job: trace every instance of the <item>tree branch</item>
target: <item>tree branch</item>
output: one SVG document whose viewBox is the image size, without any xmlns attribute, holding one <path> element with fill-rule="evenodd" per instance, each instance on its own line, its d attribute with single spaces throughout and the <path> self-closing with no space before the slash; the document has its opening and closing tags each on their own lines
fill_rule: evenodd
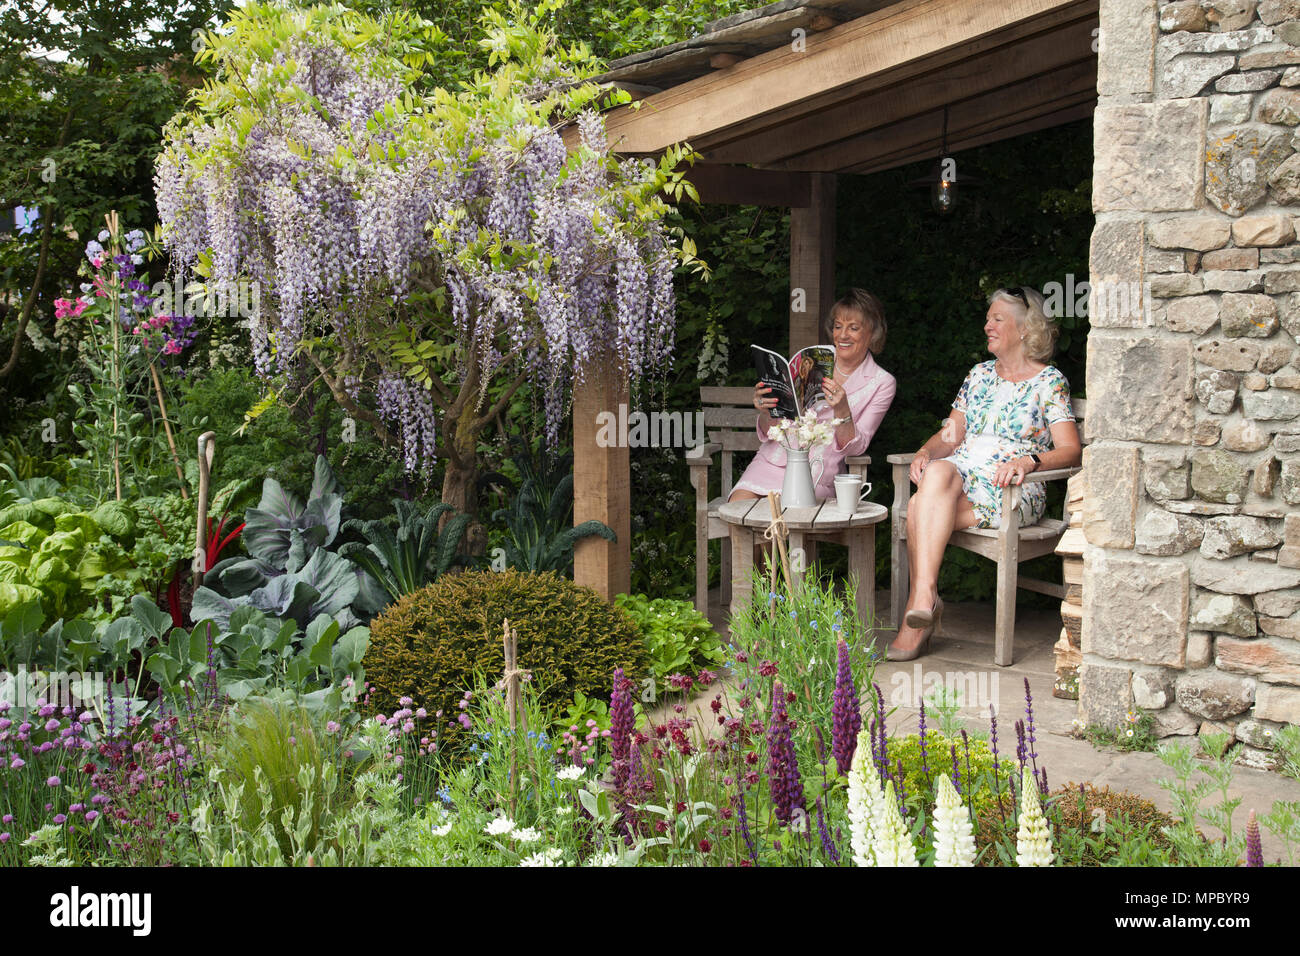
<svg viewBox="0 0 1300 956">
<path fill-rule="evenodd" d="M 53 222 L 56 207 L 51 204 L 40 210 L 43 219 L 41 238 L 41 244 L 36 272 L 31 288 L 24 304 L 9 357 L 4 366 L 0 368 L 0 378 L 6 378 L 15 370 L 21 354 L 24 335 L 41 288 L 52 240 Z M 74 111 L 70 107 L 66 114 L 55 150 L 61 149 L 65 145 Z"/>
<path fill-rule="evenodd" d="M 530 370 L 524 370 L 519 375 L 507 388 L 504 392 L 484 415 L 475 420 L 475 428 L 481 428 L 485 427 L 508 407 L 509 402 L 515 393 L 531 376 Z"/>
<path fill-rule="evenodd" d="M 397 445 L 397 439 L 384 425 L 375 413 L 357 404 L 346 392 L 339 381 L 331 376 L 315 354 L 307 350 L 307 357 L 329 389 L 336 402 L 355 418 L 365 422 L 373 428 L 383 443 L 390 445 Z"/>
</svg>

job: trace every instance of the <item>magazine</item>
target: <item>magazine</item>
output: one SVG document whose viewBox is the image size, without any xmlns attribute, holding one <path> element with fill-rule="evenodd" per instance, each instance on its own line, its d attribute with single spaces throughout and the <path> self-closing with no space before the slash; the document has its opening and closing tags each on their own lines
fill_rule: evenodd
<svg viewBox="0 0 1300 956">
<path fill-rule="evenodd" d="M 767 397 L 776 397 L 779 403 L 772 411 L 773 416 L 793 420 L 825 399 L 822 383 L 833 376 L 835 364 L 835 349 L 826 345 L 811 346 L 800 350 L 788 361 L 781 355 L 756 345 L 751 345 L 756 370 L 761 383 L 771 388 L 773 392 Z"/>
</svg>

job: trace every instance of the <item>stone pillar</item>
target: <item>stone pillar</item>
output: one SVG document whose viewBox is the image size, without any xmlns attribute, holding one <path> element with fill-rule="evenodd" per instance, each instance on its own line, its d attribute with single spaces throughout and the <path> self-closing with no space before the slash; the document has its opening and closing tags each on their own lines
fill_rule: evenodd
<svg viewBox="0 0 1300 956">
<path fill-rule="evenodd" d="M 1229 3 L 1218 0 L 1102 0 L 1093 204 L 1098 219 L 1092 239 L 1086 476 L 1082 523 L 1085 539 L 1080 709 L 1086 721 L 1114 724 L 1141 710 L 1150 713 L 1161 736 L 1226 731 L 1245 744 L 1244 760 L 1260 767 L 1271 763 L 1269 731 L 1300 716 L 1300 277 L 1300 0 Z M 1114 291 L 1141 288 L 1140 308 Z"/>
</svg>

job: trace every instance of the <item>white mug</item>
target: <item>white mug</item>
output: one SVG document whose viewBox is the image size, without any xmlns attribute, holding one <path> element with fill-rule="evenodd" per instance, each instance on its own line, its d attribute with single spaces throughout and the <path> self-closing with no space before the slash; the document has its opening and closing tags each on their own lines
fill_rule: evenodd
<svg viewBox="0 0 1300 956">
<path fill-rule="evenodd" d="M 865 483 L 858 475 L 837 475 L 834 481 L 837 508 L 842 512 L 853 514 L 858 510 L 858 505 L 868 497 L 873 489 L 871 483 Z"/>
</svg>

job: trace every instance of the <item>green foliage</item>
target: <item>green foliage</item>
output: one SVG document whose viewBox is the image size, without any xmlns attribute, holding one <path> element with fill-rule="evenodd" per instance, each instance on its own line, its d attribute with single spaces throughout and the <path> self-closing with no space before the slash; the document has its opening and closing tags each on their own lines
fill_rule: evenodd
<svg viewBox="0 0 1300 956">
<path fill-rule="evenodd" d="M 49 497 L 32 500 L 19 497 L 0 511 L 0 617 L 22 603 L 37 599 L 50 618 L 70 619 L 83 613 L 96 620 L 114 616 L 133 592 L 157 582 L 162 570 L 149 556 L 148 546 L 142 548 L 138 565 L 134 553 L 138 520 L 133 508 L 120 502 L 108 502 L 88 512 L 61 498 Z"/>
<path fill-rule="evenodd" d="M 1293 724 L 1282 727 L 1274 736 L 1273 740 L 1276 753 L 1279 760 L 1278 770 L 1285 775 L 1295 779 L 1300 779 L 1300 727 Z"/>
<path fill-rule="evenodd" d="M 1054 792 L 1047 814 L 1053 825 L 1059 862 L 1063 865 L 1086 866 L 1147 866 L 1170 865 L 1176 861 L 1175 850 L 1164 830 L 1174 824 L 1173 818 L 1162 812 L 1148 799 L 1127 791 L 1111 791 L 1109 787 L 1071 784 Z"/>
<path fill-rule="evenodd" d="M 317 456 L 324 453 L 339 481 L 348 488 L 355 515 L 364 518 L 380 518 L 389 512 L 388 502 L 395 493 L 407 498 L 421 494 L 424 488 L 407 480 L 399 457 L 386 448 L 366 423 L 354 420 L 355 441 L 344 440 L 346 413 L 329 397 L 321 381 L 294 384 L 276 378 L 263 384 L 250 369 L 238 364 L 233 367 L 215 367 L 185 380 L 176 412 L 178 441 L 184 448 L 194 448 L 199 435 L 210 430 L 216 433 L 215 474 L 222 476 L 264 476 L 276 479 L 288 492 L 301 496 L 308 495 Z M 269 392 L 277 398 L 263 413 L 246 423 L 245 414 Z"/>
<path fill-rule="evenodd" d="M 801 762 L 811 765 L 815 758 L 814 727 L 831 728 L 832 692 L 836 682 L 838 641 L 842 638 L 848 645 L 851 669 L 860 700 L 865 704 L 871 698 L 870 688 L 879 651 L 874 644 L 877 632 L 858 618 L 852 581 L 841 592 L 815 564 L 805 572 L 802 584 L 793 596 L 787 593 L 779 577 L 775 592 L 770 590 L 767 576 L 756 570 L 753 581 L 754 599 L 731 620 L 731 644 L 736 654 L 734 665 L 728 665 L 751 688 L 765 685 L 758 670 L 764 660 L 776 664 L 775 679 L 797 698 L 786 706 L 796 725 L 795 740 Z"/>
<path fill-rule="evenodd" d="M 1276 801 L 1268 814 L 1259 818 L 1260 824 L 1276 836 L 1283 842 L 1285 854 L 1284 864 L 1288 866 L 1297 865 L 1297 859 L 1295 849 L 1300 848 L 1300 801 Z"/>
<path fill-rule="evenodd" d="M 247 605 L 234 610 L 223 627 L 202 619 L 188 632 L 182 628 L 173 628 L 165 641 L 161 634 L 146 648 L 148 671 L 168 697 L 180 697 L 186 683 L 205 683 L 209 670 L 213 671 L 217 692 L 233 700 L 285 691 L 301 696 L 302 704 L 318 709 L 337 708 L 355 698 L 355 689 L 364 683 L 363 661 L 370 634 L 364 626 L 343 631 L 338 621 L 321 613 L 300 630 L 294 620 L 279 621 Z"/>
<path fill-rule="evenodd" d="M 462 692 L 473 685 L 475 671 L 495 679 L 503 670 L 502 622 L 507 619 L 518 634 L 519 667 L 528 670 L 539 687 L 543 706 L 567 705 L 577 690 L 590 697 L 607 695 L 614 669 L 621 666 L 633 681 L 647 673 L 646 651 L 637 627 L 623 612 L 607 603 L 589 588 L 581 588 L 553 573 L 531 574 L 510 570 L 505 572 L 473 571 L 446 577 L 393 603 L 372 621 L 370 648 L 363 663 L 372 686 L 370 705 L 385 714 L 397 707 L 399 698 L 409 696 L 428 711 L 454 715 Z"/>
<path fill-rule="evenodd" d="M 631 595 L 619 594 L 614 602 L 637 623 L 643 635 L 657 692 L 663 694 L 668 688 L 668 676 L 675 674 L 693 676 L 704 668 L 718 668 L 728 659 L 728 650 L 705 616 L 699 613 L 690 602 L 661 598 L 652 598 L 639 594 Z"/>
<path fill-rule="evenodd" d="M 14 425 L 52 416 L 62 427 L 70 365 L 56 353 L 52 300 L 73 288 L 84 242 L 103 227 L 105 214 L 116 209 L 125 220 L 148 223 L 155 219 L 152 167 L 164 124 L 183 103 L 188 90 L 202 75 L 188 65 L 195 29 L 207 26 L 232 5 L 229 0 L 194 0 L 160 7 L 146 0 L 82 0 L 76 3 L 7 4 L 0 11 L 0 116 L 4 116 L 4 135 L 0 139 L 0 192 L 7 212 L 17 204 L 42 213 L 31 233 L 0 240 L 0 285 L 10 294 L 9 305 L 20 305 L 27 295 L 35 302 L 31 320 L 24 335 L 17 337 L 19 307 L 0 311 L 0 367 L 13 353 L 19 360 L 13 373 L 0 377 L 0 405 L 16 411 Z M 43 245 L 47 252 L 41 282 L 36 281 Z M 34 431 L 26 435 L 30 447 L 35 446 Z"/>
<path fill-rule="evenodd" d="M 960 791 L 969 807 L 972 802 L 975 819 L 995 805 L 992 752 L 987 742 L 969 737 L 969 761 L 965 742 L 958 736 L 949 737 L 933 730 L 927 731 L 925 740 L 926 754 L 922 760 L 920 735 L 888 736 L 888 759 L 891 767 L 902 761 L 906 793 L 915 812 L 925 816 L 932 809 L 935 783 L 939 774 L 953 775 L 952 750 L 956 750 L 961 783 Z M 969 783 L 972 779 L 977 782 L 973 795 Z M 1004 768 L 1001 783 L 1005 789 L 1006 775 Z"/>
<path fill-rule="evenodd" d="M 1126 716 L 1125 724 L 1117 728 L 1111 728 L 1096 724 L 1087 726 L 1083 732 L 1087 739 L 1096 746 L 1109 746 L 1125 752 L 1155 752 L 1160 741 L 1154 730 L 1154 719 L 1149 711 L 1130 712 Z"/>
<path fill-rule="evenodd" d="M 414 503 L 394 498 L 396 534 L 381 520 L 370 521 L 350 520 L 343 525 L 344 531 L 353 531 L 365 538 L 365 542 L 351 542 L 341 547 L 339 553 L 359 566 L 383 587 L 392 601 L 433 582 L 463 556 L 456 552 L 471 519 L 468 515 L 456 514 L 452 506 L 434 502 L 422 516 Z M 445 527 L 439 535 L 438 526 L 444 515 L 449 516 Z"/>
<path fill-rule="evenodd" d="M 287 861 L 299 853 L 316 853 L 327 815 L 340 809 L 339 770 L 332 758 L 332 746 L 310 712 L 295 706 L 253 699 L 235 711 L 222 746 L 213 756 L 212 781 L 222 792 L 228 821 L 248 833 L 257 833 L 264 825 L 273 830 L 275 841 Z"/>
<path fill-rule="evenodd" d="M 521 443 L 516 442 L 511 461 L 521 478 L 509 507 L 496 510 L 493 520 L 504 522 L 504 536 L 501 540 L 505 565 L 521 571 L 571 573 L 574 547 L 581 538 L 597 535 L 609 541 L 617 540 L 614 532 L 601 522 L 592 519 L 573 526 L 573 480 L 571 454 L 543 456 L 541 462 L 534 460 Z M 480 478 L 480 484 L 512 485 L 510 479 L 500 473 L 491 473 Z"/>
<path fill-rule="evenodd" d="M 1179 744 L 1160 744 L 1156 754 L 1172 772 L 1172 778 L 1161 778 L 1156 781 L 1170 796 L 1175 823 L 1162 830 L 1176 849 L 1181 862 L 1190 866 L 1236 866 L 1246 853 L 1244 832 L 1233 832 L 1232 817 L 1242 797 L 1230 798 L 1228 794 L 1237 748 L 1227 748 L 1230 737 L 1206 734 L 1201 740 L 1212 757 L 1209 762 L 1198 762 L 1189 747 Z M 1223 840 L 1207 840 L 1198 829 L 1199 823 L 1207 823 L 1218 828 L 1223 835 Z M 1217 791 L 1221 799 L 1216 805 L 1203 808 L 1204 798 Z"/>
<path fill-rule="evenodd" d="M 575 691 L 572 702 L 568 704 L 567 708 L 555 716 L 552 722 L 558 729 L 567 729 L 578 735 L 584 735 L 588 720 L 594 721 L 599 731 L 607 730 L 610 726 L 609 704 L 605 699 L 598 697 L 589 697 L 580 691 Z"/>
<path fill-rule="evenodd" d="M 247 511 L 242 539 L 250 557 L 220 560 L 204 577 L 205 585 L 195 591 L 191 613 L 193 621 L 210 620 L 226 626 L 236 608 L 252 607 L 282 619 L 292 619 L 301 628 L 323 613 L 335 619 L 343 630 L 367 620 L 382 604 L 382 593 L 365 571 L 328 549 L 340 531 L 343 502 L 342 492 L 324 456 L 318 456 L 309 496 L 305 502 L 283 488 L 275 479 L 266 478 L 258 508 Z M 219 584 L 224 594 L 214 588 Z"/>
</svg>

